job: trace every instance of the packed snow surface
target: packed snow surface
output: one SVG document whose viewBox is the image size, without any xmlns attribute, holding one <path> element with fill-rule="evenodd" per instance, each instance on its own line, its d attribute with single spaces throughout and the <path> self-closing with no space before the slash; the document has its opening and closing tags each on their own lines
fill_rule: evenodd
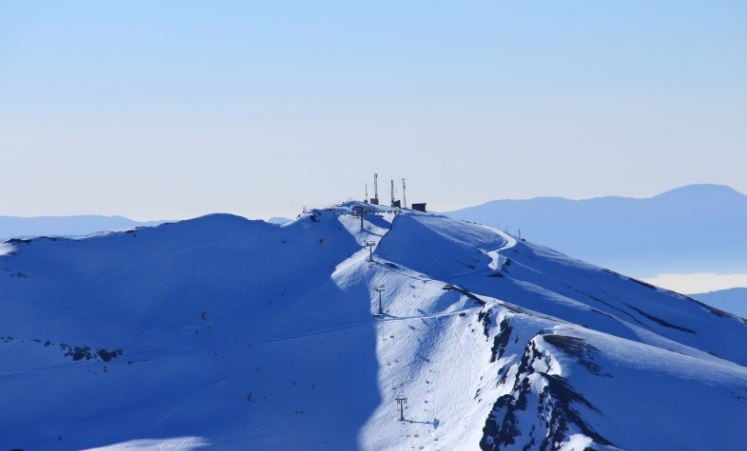
<svg viewBox="0 0 747 451">
<path fill-rule="evenodd" d="M 744 320 L 683 296 L 568 257 L 492 228 L 435 215 L 350 202 L 336 207 L 312 211 L 283 226 L 224 214 L 81 239 L 47 238 L 7 241 L 0 249 L 0 448 L 34 450 L 83 449 L 415 450 L 528 449 L 742 449 L 747 441 L 747 325 Z M 405 398 L 401 421 L 398 400 Z"/>
</svg>

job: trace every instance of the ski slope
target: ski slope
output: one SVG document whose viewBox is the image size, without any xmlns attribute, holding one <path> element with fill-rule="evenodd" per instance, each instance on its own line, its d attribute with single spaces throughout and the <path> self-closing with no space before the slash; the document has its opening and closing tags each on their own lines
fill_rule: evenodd
<svg viewBox="0 0 747 451">
<path fill-rule="evenodd" d="M 691 299 L 582 262 L 491 228 L 435 215 L 350 202 L 310 212 L 283 226 L 223 214 L 81 239 L 45 238 L 7 241 L 0 250 L 0 447 L 39 450 L 78 449 L 441 450 L 502 449 L 742 449 L 747 436 L 742 424 L 747 412 L 747 327 L 744 320 Z M 397 397 L 407 397 L 403 422 L 398 416 Z M 378 315 L 378 288 L 382 288 L 383 315 Z M 353 212 L 366 208 L 363 221 Z"/>
</svg>

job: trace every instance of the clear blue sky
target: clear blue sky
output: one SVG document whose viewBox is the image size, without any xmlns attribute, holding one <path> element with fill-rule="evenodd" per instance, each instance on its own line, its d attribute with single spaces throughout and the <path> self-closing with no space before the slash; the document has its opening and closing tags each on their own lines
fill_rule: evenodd
<svg viewBox="0 0 747 451">
<path fill-rule="evenodd" d="M 185 217 L 223 210 L 255 217 L 295 214 L 303 205 L 322 205 L 362 194 L 371 172 L 409 179 L 409 200 L 427 200 L 434 208 L 445 210 L 496 198 L 558 195 L 578 198 L 607 194 L 643 196 L 693 182 L 723 183 L 747 193 L 747 2 L 697 1 L 397 2 L 91 1 L 1 1 L 0 8 L 0 214 L 23 215 L 93 213 L 125 215 L 140 219 Z"/>
</svg>

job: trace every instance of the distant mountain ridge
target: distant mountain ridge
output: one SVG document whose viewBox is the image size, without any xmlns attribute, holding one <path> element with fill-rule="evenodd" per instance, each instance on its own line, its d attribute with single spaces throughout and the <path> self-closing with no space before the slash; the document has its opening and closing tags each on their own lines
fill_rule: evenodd
<svg viewBox="0 0 747 451">
<path fill-rule="evenodd" d="M 696 294 L 692 295 L 693 298 L 706 303 L 712 306 L 738 315 L 747 319 L 747 288 L 733 288 L 731 289 L 720 290 L 704 293 Z"/>
<path fill-rule="evenodd" d="M 103 231 L 120 231 L 142 226 L 153 226 L 161 223 L 161 221 L 148 221 L 144 222 L 136 221 L 120 216 L 84 215 L 76 215 L 72 216 L 44 216 L 30 217 L 0 216 L 0 243 L 10 238 L 26 238 L 40 236 L 81 236 Z"/>
<path fill-rule="evenodd" d="M 685 186 L 648 198 L 632 198 L 613 196 L 576 200 L 554 197 L 544 197 L 522 200 L 497 200 L 447 213 L 450 217 L 506 227 L 515 232 L 519 229 L 530 239 L 572 254 L 591 262 L 641 276 L 665 272 L 737 272 L 747 270 L 747 196 L 727 186 L 707 184 Z"/>
</svg>

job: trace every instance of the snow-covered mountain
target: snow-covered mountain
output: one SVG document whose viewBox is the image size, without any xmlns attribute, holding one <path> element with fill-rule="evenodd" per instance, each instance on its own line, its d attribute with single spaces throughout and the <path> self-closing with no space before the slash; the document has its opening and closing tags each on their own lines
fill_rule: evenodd
<svg viewBox="0 0 747 451">
<path fill-rule="evenodd" d="M 546 197 L 522 200 L 498 200 L 448 213 L 452 217 L 488 224 L 498 224 L 515 232 L 520 228 L 523 235 L 533 240 L 591 262 L 643 277 L 651 277 L 661 273 L 692 273 L 703 272 L 732 273 L 747 272 L 747 203 L 747 196 L 727 186 L 703 184 L 685 186 L 648 198 L 631 198 L 611 196 L 580 200 Z"/>
<path fill-rule="evenodd" d="M 747 432 L 742 426 L 747 413 L 747 329 L 745 320 L 688 298 L 573 259 L 492 228 L 425 213 L 398 211 L 350 202 L 333 208 L 313 211 L 283 226 L 223 214 L 85 239 L 11 240 L 0 250 L 0 447 L 33 450 L 82 449 L 111 446 L 276 450 L 647 449 L 743 449 Z M 395 399 L 405 397 L 403 422 Z M 353 213 L 367 208 L 363 220 Z M 383 314 L 378 315 L 380 291 Z"/>
</svg>

